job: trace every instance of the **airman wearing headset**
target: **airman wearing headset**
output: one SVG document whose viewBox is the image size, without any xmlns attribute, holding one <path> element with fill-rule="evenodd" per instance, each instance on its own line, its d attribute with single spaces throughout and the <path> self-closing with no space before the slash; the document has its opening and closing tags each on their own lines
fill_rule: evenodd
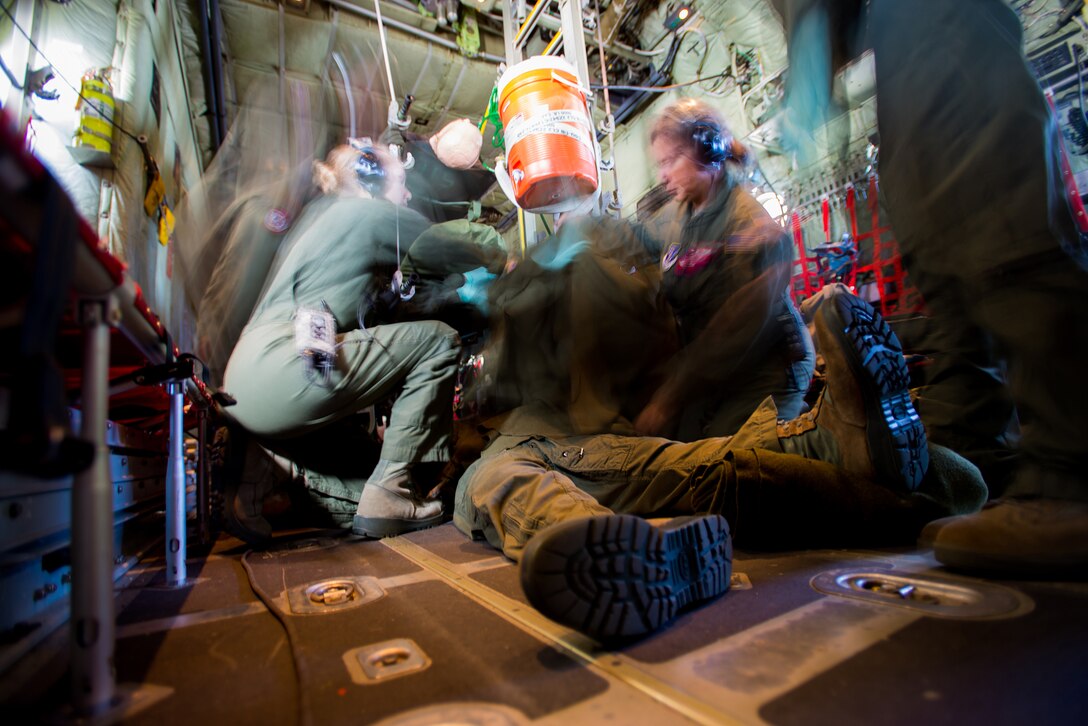
<svg viewBox="0 0 1088 726">
<path fill-rule="evenodd" d="M 739 183 L 748 151 L 730 136 L 717 112 L 703 102 L 686 98 L 667 108 L 656 120 L 651 131 L 651 150 L 661 182 L 674 197 L 669 224 L 647 244 L 660 254 L 664 293 L 677 318 L 682 348 L 669 368 L 667 379 L 635 421 L 636 430 L 645 435 L 665 435 L 684 440 L 734 434 L 767 397 L 772 395 L 780 419 L 789 420 L 800 414 L 816 361 L 811 339 L 787 290 L 792 272 L 793 247 L 786 232 Z"/>
<path fill-rule="evenodd" d="M 450 326 L 431 320 L 394 324 L 366 309 L 388 292 L 404 250 L 430 225 L 424 217 L 402 206 L 407 200 L 401 163 L 381 148 L 346 144 L 331 150 L 326 161 L 314 163 L 314 178 L 323 195 L 308 206 L 293 227 L 277 261 L 277 269 L 233 351 L 225 373 L 225 387 L 238 401 L 228 412 L 267 447 L 285 454 L 304 471 L 292 470 L 343 527 L 350 523 L 358 534 L 386 536 L 437 524 L 442 520 L 441 502 L 425 498 L 448 454 L 452 422 L 452 395 L 461 341 Z M 297 454 L 329 447 L 338 423 L 396 394 L 377 465 L 370 473 L 360 451 L 341 452 L 347 463 L 304 462 Z M 238 502 L 234 515 L 257 534 L 268 534 L 257 503 Z"/>
</svg>

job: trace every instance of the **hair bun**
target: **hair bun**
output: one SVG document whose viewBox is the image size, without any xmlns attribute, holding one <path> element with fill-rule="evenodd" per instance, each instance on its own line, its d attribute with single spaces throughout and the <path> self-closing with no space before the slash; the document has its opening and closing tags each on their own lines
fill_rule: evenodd
<svg viewBox="0 0 1088 726">
<path fill-rule="evenodd" d="M 740 164 L 745 165 L 749 163 L 751 159 L 750 153 L 748 148 L 733 136 L 730 141 L 728 152 L 729 156 Z"/>
</svg>

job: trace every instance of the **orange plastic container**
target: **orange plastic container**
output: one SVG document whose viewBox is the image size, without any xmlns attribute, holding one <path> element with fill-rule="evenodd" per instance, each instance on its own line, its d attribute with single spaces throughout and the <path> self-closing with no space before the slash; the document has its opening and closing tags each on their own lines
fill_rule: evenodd
<svg viewBox="0 0 1088 726">
<path fill-rule="evenodd" d="M 528 211 L 552 209 L 593 194 L 598 186 L 597 164 L 592 124 L 585 95 L 578 85 L 576 72 L 569 62 L 559 57 L 537 56 L 510 67 L 499 80 L 499 113 L 504 126 L 506 165 L 518 205 Z"/>
</svg>

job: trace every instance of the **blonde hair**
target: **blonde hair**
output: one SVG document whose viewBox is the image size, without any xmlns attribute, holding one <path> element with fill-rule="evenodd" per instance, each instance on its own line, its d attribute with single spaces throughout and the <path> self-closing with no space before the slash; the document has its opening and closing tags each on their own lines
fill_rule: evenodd
<svg viewBox="0 0 1088 726">
<path fill-rule="evenodd" d="M 356 176 L 355 167 L 361 152 L 349 144 L 337 146 L 331 150 L 324 161 L 313 161 L 313 181 L 323 194 L 369 194 L 360 184 Z M 399 162 L 385 149 L 378 145 L 369 148 L 378 158 L 383 168 L 390 169 Z"/>
</svg>

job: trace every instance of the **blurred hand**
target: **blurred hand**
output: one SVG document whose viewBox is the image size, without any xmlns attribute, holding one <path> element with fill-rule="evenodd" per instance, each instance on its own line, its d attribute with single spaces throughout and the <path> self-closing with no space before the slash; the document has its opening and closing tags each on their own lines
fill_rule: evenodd
<svg viewBox="0 0 1088 726">
<path fill-rule="evenodd" d="M 641 436 L 660 436 L 668 429 L 676 415 L 675 407 L 671 404 L 659 400 L 656 396 L 640 413 L 633 423 L 636 433 Z"/>
<path fill-rule="evenodd" d="M 537 264 L 542 267 L 551 270 L 558 270 L 563 268 L 570 264 L 578 255 L 589 250 L 590 246 L 589 242 L 583 240 L 569 245 L 559 250 L 551 260 L 547 262 L 537 260 Z"/>
<path fill-rule="evenodd" d="M 458 297 L 462 302 L 476 306 L 483 313 L 487 314 L 487 290 L 490 284 L 496 279 L 497 275 L 491 273 L 484 267 L 479 267 L 464 273 L 465 282 L 456 291 Z"/>
<path fill-rule="evenodd" d="M 389 102 L 387 117 L 387 122 L 389 126 L 404 130 L 408 129 L 411 124 L 411 117 L 407 118 L 403 121 L 398 118 L 399 110 L 399 105 L 398 100 L 394 99 Z"/>
</svg>

